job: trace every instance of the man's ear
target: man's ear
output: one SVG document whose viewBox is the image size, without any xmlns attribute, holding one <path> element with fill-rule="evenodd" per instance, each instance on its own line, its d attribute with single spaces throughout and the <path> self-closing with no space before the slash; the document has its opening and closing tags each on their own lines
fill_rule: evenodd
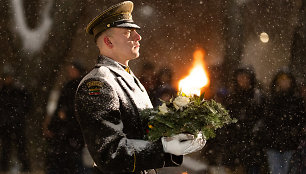
<svg viewBox="0 0 306 174">
<path fill-rule="evenodd" d="M 104 38 L 104 42 L 107 47 L 112 48 L 113 46 L 112 42 L 110 41 L 109 37 L 105 36 Z"/>
</svg>

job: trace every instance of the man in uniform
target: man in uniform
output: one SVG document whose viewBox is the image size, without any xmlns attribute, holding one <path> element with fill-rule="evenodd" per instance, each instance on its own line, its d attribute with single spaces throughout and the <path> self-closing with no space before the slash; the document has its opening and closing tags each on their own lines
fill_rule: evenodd
<svg viewBox="0 0 306 174">
<path fill-rule="evenodd" d="M 194 137 L 188 134 L 179 134 L 172 137 L 162 137 L 159 141 L 152 142 L 144 140 L 146 123 L 138 112 L 146 108 L 152 108 L 152 105 L 145 89 L 129 68 L 128 61 L 139 57 L 139 49 L 141 37 L 136 30 L 140 28 L 132 19 L 133 2 L 127 1 L 112 6 L 93 19 L 88 25 L 86 29 L 87 33 L 94 35 L 95 40 L 100 52 L 98 62 L 93 70 L 83 78 L 76 93 L 76 105 L 77 117 L 81 126 L 82 132 L 89 151 L 95 163 L 94 165 L 96 173 L 106 174 L 115 173 L 127 174 L 132 173 L 142 174 L 149 173 L 155 173 L 155 169 L 170 166 L 177 166 L 182 163 L 183 155 L 198 151 L 204 147 L 206 141 L 202 136 Z"/>
</svg>

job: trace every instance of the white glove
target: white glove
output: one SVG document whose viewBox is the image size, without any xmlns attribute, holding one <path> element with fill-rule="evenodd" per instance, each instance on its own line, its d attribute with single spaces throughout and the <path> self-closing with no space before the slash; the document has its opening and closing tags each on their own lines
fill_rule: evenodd
<svg viewBox="0 0 306 174">
<path fill-rule="evenodd" d="M 171 137 L 162 137 L 161 139 L 163 146 L 163 148 L 166 153 L 170 153 L 178 156 L 180 155 L 184 155 L 195 152 L 200 150 L 205 146 L 206 142 L 205 136 L 204 138 L 202 134 L 203 133 L 199 133 L 197 137 L 195 139 L 194 135 L 188 134 L 181 134 L 175 135 Z"/>
</svg>

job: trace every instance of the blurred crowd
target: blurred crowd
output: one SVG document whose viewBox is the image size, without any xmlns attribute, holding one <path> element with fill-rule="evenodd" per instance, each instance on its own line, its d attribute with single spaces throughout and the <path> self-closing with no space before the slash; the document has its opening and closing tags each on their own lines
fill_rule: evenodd
<svg viewBox="0 0 306 174">
<path fill-rule="evenodd" d="M 230 115 L 238 120 L 236 124 L 231 124 L 218 130 L 215 138 L 209 140 L 200 155 L 208 165 L 206 173 L 216 173 L 259 174 L 263 173 L 282 174 L 301 174 L 306 173 L 305 103 L 306 97 L 305 83 L 297 83 L 294 75 L 288 70 L 284 69 L 280 70 L 274 75 L 269 88 L 265 89 L 257 79 L 254 69 L 250 67 L 240 67 L 235 70 L 230 81 L 224 82 L 221 69 L 217 67 L 209 69 L 210 79 L 209 98 L 221 103 L 230 113 Z M 67 76 L 67 81 L 61 88 L 54 111 L 47 114 L 42 124 L 42 132 L 46 141 L 44 169 L 45 174 L 90 174 L 92 161 L 86 149 L 79 126 L 74 113 L 74 95 L 80 81 L 85 74 L 85 70 L 77 61 L 65 65 L 65 72 Z M 27 115 L 33 106 L 32 95 L 24 88 L 14 82 L 14 74 L 1 74 L 0 83 L 0 143 L 0 171 L 5 172 L 9 171 L 12 164 L 12 151 L 16 150 L 17 158 L 20 164 L 20 171 L 27 172 L 31 171 L 30 159 L 25 131 Z M 161 100 L 168 101 L 177 94 L 177 89 L 173 84 L 173 70 L 168 67 L 162 67 L 158 69 L 151 63 L 145 63 L 140 71 L 139 79 L 147 90 L 154 107 L 159 107 Z"/>
<path fill-rule="evenodd" d="M 229 110 L 230 115 L 238 119 L 238 123 L 229 125 L 224 128 L 218 130 L 216 138 L 209 142 L 203 154 L 211 166 L 223 166 L 221 170 L 225 170 L 231 173 L 245 173 L 249 174 L 266 173 L 278 174 L 297 173 L 305 173 L 306 156 L 296 149 L 305 149 L 306 147 L 302 147 L 305 139 L 305 134 L 304 130 L 305 124 L 305 92 L 301 91 L 304 87 L 298 85 L 292 73 L 286 70 L 280 70 L 274 77 L 271 82 L 270 89 L 265 92 L 257 79 L 252 67 L 245 67 L 239 68 L 234 72 L 233 77 L 226 89 L 222 87 L 216 90 L 215 99 L 223 104 Z"/>
</svg>

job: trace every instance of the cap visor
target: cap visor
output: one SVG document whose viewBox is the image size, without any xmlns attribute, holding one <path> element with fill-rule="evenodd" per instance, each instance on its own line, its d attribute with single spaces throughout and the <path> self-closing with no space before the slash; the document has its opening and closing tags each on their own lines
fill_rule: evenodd
<svg viewBox="0 0 306 174">
<path fill-rule="evenodd" d="M 123 23 L 118 25 L 117 25 L 114 27 L 125 28 L 134 28 L 139 29 L 141 28 L 137 25 L 132 23 Z"/>
</svg>

